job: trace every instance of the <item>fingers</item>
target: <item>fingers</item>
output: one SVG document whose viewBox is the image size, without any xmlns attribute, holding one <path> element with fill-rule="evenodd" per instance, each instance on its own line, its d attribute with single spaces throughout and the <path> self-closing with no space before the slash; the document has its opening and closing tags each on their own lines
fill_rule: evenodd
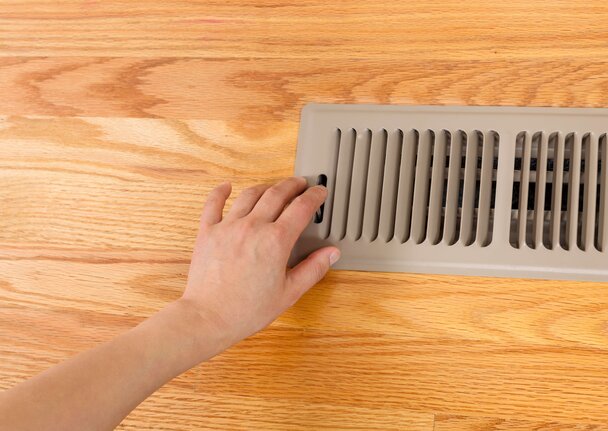
<svg viewBox="0 0 608 431">
<path fill-rule="evenodd" d="M 261 184 L 246 189 L 236 198 L 227 216 L 231 218 L 240 218 L 249 214 L 266 190 L 271 187 L 271 184 Z"/>
<path fill-rule="evenodd" d="M 319 249 L 309 255 L 308 257 L 293 268 L 287 272 L 287 286 L 288 290 L 292 290 L 296 298 L 291 298 L 294 302 L 313 286 L 323 278 L 329 269 L 340 257 L 340 251 L 335 247 L 330 246 Z"/>
<path fill-rule="evenodd" d="M 276 184 L 266 190 L 257 203 L 251 213 L 255 216 L 266 221 L 275 221 L 281 214 L 287 204 L 306 189 L 307 185 L 306 180 L 301 177 L 291 177 Z"/>
<path fill-rule="evenodd" d="M 222 220 L 222 214 L 227 198 L 230 196 L 232 188 L 230 182 L 225 182 L 214 188 L 209 194 L 204 205 L 201 217 L 201 223 L 207 225 L 212 225 L 218 223 Z"/>
<path fill-rule="evenodd" d="M 327 189 L 322 186 L 315 186 L 308 189 L 294 200 L 283 212 L 277 220 L 278 224 L 283 225 L 284 231 L 289 233 L 290 237 L 288 239 L 292 245 L 295 242 L 312 219 L 313 216 L 327 197 Z"/>
</svg>

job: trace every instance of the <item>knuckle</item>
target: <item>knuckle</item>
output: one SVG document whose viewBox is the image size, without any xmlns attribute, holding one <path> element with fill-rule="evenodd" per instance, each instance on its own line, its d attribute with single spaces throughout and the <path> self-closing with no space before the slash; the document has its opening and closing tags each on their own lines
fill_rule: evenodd
<svg viewBox="0 0 608 431">
<path fill-rule="evenodd" d="M 206 200 L 206 203 L 209 204 L 213 204 L 218 203 L 221 199 L 221 197 L 218 192 L 214 190 L 208 196 Z"/>
<path fill-rule="evenodd" d="M 284 224 L 275 222 L 271 231 L 274 238 L 280 241 L 284 241 L 288 236 L 289 234 L 289 230 Z"/>
<path fill-rule="evenodd" d="M 300 205 L 300 206 L 307 205 L 308 199 L 307 195 L 306 194 L 302 194 L 298 196 L 293 200 L 294 205 L 295 204 Z"/>
<path fill-rule="evenodd" d="M 299 196 L 294 200 L 294 203 L 305 210 L 309 211 L 313 211 L 316 210 L 314 201 L 311 198 L 309 194 L 303 194 Z"/>
<path fill-rule="evenodd" d="M 265 193 L 266 194 L 268 199 L 272 201 L 280 200 L 281 199 L 282 191 L 281 187 L 278 185 L 274 185 L 267 189 Z"/>
<path fill-rule="evenodd" d="M 250 217 L 246 217 L 244 218 L 243 218 L 240 224 L 240 227 L 243 232 L 249 232 L 255 229 L 256 228 L 256 224 L 254 219 Z"/>
<path fill-rule="evenodd" d="M 290 184 L 292 186 L 297 186 L 303 183 L 303 181 L 304 181 L 302 177 L 297 177 L 293 176 L 286 179 L 285 182 Z"/>
<path fill-rule="evenodd" d="M 328 193 L 326 188 L 321 186 L 316 186 L 312 188 L 311 189 L 315 196 L 315 198 L 322 202 L 326 198 L 327 194 Z"/>
<path fill-rule="evenodd" d="M 230 233 L 230 239 L 233 243 L 239 247 L 246 243 L 252 236 L 254 230 L 253 223 L 248 220 L 244 220 L 238 223 Z"/>
</svg>

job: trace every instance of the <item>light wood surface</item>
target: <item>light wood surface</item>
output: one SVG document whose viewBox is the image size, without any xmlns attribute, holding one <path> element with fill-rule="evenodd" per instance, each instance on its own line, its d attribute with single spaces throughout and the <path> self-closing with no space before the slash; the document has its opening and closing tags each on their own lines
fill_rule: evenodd
<svg viewBox="0 0 608 431">
<path fill-rule="evenodd" d="M 5 388 L 132 326 L 181 294 L 199 214 L 205 194 L 221 180 L 232 179 L 236 192 L 254 183 L 277 180 L 292 173 L 300 108 L 308 102 L 570 106 L 608 106 L 608 4 L 599 1 L 419 2 L 231 1 L 62 2 L 21 0 L 0 3 L 0 388 Z M 121 425 L 121 429 L 349 430 L 608 430 L 608 285 L 604 284 L 335 271 L 268 329 L 173 381 L 137 408 Z"/>
</svg>

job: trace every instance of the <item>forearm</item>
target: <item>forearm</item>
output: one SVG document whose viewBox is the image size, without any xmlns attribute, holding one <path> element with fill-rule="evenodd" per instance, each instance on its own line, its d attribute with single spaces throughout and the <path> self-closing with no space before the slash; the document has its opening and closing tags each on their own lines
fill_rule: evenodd
<svg viewBox="0 0 608 431">
<path fill-rule="evenodd" d="M 227 347 L 227 341 L 220 339 L 222 335 L 182 300 L 171 304 L 141 324 L 111 341 L 60 364 L 0 395 L 0 429 L 67 429 L 94 430 L 113 429 L 133 409 L 148 396 L 169 380 Z"/>
</svg>

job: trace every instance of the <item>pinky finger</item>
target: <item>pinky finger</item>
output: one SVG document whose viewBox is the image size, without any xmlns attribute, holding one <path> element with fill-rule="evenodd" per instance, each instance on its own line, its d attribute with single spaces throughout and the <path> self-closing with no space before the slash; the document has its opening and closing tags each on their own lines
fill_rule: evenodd
<svg viewBox="0 0 608 431">
<path fill-rule="evenodd" d="M 203 208 L 201 219 L 201 225 L 212 225 L 218 223 L 222 220 L 222 214 L 227 198 L 230 196 L 232 188 L 230 182 L 224 182 L 212 190 L 208 196 Z"/>
<path fill-rule="evenodd" d="M 336 247 L 328 246 L 317 250 L 313 252 L 306 258 L 287 272 L 288 290 L 292 293 L 288 298 L 296 300 L 323 278 L 329 269 L 340 257 L 340 251 Z"/>
</svg>

